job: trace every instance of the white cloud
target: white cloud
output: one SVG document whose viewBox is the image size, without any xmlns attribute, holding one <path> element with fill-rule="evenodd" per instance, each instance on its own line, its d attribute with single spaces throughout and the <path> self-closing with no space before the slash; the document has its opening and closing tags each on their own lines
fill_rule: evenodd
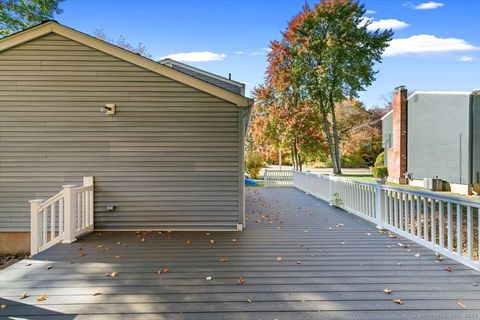
<svg viewBox="0 0 480 320">
<path fill-rule="evenodd" d="M 244 51 L 237 51 L 234 53 L 240 55 L 244 54 Z"/>
<path fill-rule="evenodd" d="M 462 51 L 467 51 L 480 50 L 479 48 L 462 39 L 456 38 L 440 38 L 433 35 L 419 34 L 421 35 L 415 35 L 408 38 L 393 39 L 390 43 L 390 46 L 385 50 L 384 55 L 387 56 L 391 56 L 415 54 L 434 53 Z"/>
<path fill-rule="evenodd" d="M 374 19 L 370 18 L 364 18 L 373 22 L 367 27 L 368 30 L 373 31 L 379 29 L 392 29 L 396 30 L 405 28 L 409 26 L 409 24 L 403 21 L 402 21 L 395 19 L 384 19 L 376 21 L 371 21 Z"/>
<path fill-rule="evenodd" d="M 412 4 L 414 3 L 409 2 L 405 3 L 405 6 L 409 7 L 416 10 L 427 10 L 436 9 L 441 7 L 444 6 L 444 3 L 439 2 L 429 1 L 430 2 L 421 3 L 417 5 Z"/>
<path fill-rule="evenodd" d="M 474 59 L 473 57 L 464 55 L 462 56 L 461 56 L 457 59 L 460 61 L 464 62 L 473 61 Z"/>
<path fill-rule="evenodd" d="M 377 12 L 374 10 L 366 10 L 365 14 L 374 14 Z"/>
<path fill-rule="evenodd" d="M 262 48 L 258 51 L 254 51 L 249 53 L 249 55 L 254 55 L 252 56 L 259 55 L 264 55 L 271 51 L 271 49 L 269 48 L 263 47 L 265 48 Z"/>
<path fill-rule="evenodd" d="M 164 57 L 160 57 L 160 59 L 170 58 L 171 59 L 179 61 L 190 62 L 199 62 L 214 61 L 223 60 L 226 56 L 226 54 L 222 53 L 216 53 L 208 51 L 201 51 L 197 52 L 183 52 L 171 54 Z"/>
</svg>

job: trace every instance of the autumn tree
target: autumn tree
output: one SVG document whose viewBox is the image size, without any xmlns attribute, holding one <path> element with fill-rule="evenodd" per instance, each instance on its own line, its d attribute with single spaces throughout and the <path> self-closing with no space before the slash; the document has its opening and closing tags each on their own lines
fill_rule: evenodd
<svg viewBox="0 0 480 320">
<path fill-rule="evenodd" d="M 38 24 L 45 20 L 52 19 L 54 15 L 62 13 L 62 11 L 59 6 L 63 0 L 0 0 L 0 38 L 22 30 Z"/>
<path fill-rule="evenodd" d="M 340 146 L 343 165 L 351 167 L 369 166 L 373 164 L 377 156 L 382 151 L 382 125 L 381 118 L 385 113 L 385 108 L 374 108 L 368 109 L 359 101 L 355 99 L 348 99 L 336 105 L 335 110 L 340 140 Z"/>
<path fill-rule="evenodd" d="M 358 92 L 363 90 L 375 80 L 374 64 L 381 61 L 382 54 L 391 39 L 393 34 L 391 30 L 368 32 L 368 27 L 371 22 L 364 19 L 365 10 L 364 6 L 353 0 L 323 0 L 312 8 L 308 5 L 289 23 L 288 28 L 284 35 L 291 47 L 290 55 L 292 55 L 291 76 L 301 98 L 311 104 L 317 109 L 321 119 L 323 129 L 328 145 L 333 167 L 334 174 L 341 174 L 341 162 L 340 139 L 335 108 L 337 104 L 349 98 L 358 97 Z"/>
<path fill-rule="evenodd" d="M 150 58 L 151 56 L 148 52 L 145 45 L 141 42 L 134 44 L 129 43 L 123 36 L 121 36 L 116 40 L 110 37 L 105 33 L 103 29 L 99 29 L 95 30 L 93 35 L 97 38 L 106 42 L 108 42 L 122 48 L 127 50 L 145 57 Z"/>
</svg>

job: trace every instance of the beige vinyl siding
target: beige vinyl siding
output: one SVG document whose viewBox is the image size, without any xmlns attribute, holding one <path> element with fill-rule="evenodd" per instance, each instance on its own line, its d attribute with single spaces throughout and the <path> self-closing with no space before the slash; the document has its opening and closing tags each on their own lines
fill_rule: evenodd
<svg viewBox="0 0 480 320">
<path fill-rule="evenodd" d="M 240 193 L 239 186 L 239 109 L 231 103 L 58 35 L 50 34 L 0 53 L 0 231 L 18 231 L 29 230 L 29 213 L 28 200 L 35 198 L 47 198 L 59 191 L 63 184 L 80 184 L 83 176 L 95 176 L 95 226 L 101 229 L 235 229 L 239 216 Z M 117 114 L 109 117 L 99 111 L 107 103 L 116 103 Z M 116 212 L 106 212 L 106 205 L 116 205 Z"/>
</svg>

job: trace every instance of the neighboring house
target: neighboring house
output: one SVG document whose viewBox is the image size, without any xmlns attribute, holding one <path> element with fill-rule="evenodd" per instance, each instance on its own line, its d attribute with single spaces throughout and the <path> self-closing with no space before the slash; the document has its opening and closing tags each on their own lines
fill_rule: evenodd
<svg viewBox="0 0 480 320">
<path fill-rule="evenodd" d="M 444 181 L 443 186 L 448 191 L 466 194 L 480 191 L 480 90 L 460 92 L 426 91 L 416 91 L 407 97 L 407 90 L 403 87 L 397 87 L 394 96 L 393 109 L 382 118 L 383 134 L 383 142 L 390 181 L 423 186 L 423 179 L 437 176 Z"/>
<path fill-rule="evenodd" d="M 93 176 L 95 180 L 95 229 L 101 230 L 242 230 L 244 223 L 244 130 L 252 100 L 244 97 L 244 85 L 171 60 L 158 63 L 54 22 L 50 21 L 0 40 L 0 243 L 21 246 L 28 243 L 30 225 L 29 200 L 39 198 L 47 199 L 67 184 L 81 185 L 83 176 Z M 101 112 L 107 104 L 114 104 L 116 113 L 111 116 Z"/>
</svg>

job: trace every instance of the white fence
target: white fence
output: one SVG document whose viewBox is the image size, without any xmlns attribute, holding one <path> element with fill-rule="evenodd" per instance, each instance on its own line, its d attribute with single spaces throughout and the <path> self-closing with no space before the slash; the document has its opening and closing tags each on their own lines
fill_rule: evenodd
<svg viewBox="0 0 480 320">
<path fill-rule="evenodd" d="M 31 207 L 31 253 L 32 255 L 44 250 L 60 242 L 67 243 L 71 243 L 75 241 L 77 237 L 85 233 L 92 231 L 94 226 L 94 188 L 93 177 L 84 177 L 83 186 L 77 187 L 73 185 L 65 185 L 61 191 L 47 200 L 38 199 L 30 201 Z"/>
<path fill-rule="evenodd" d="M 291 186 L 293 183 L 293 171 L 289 170 L 275 170 L 265 169 L 264 172 L 264 185 L 265 187 L 274 186 Z"/>
<path fill-rule="evenodd" d="M 392 231 L 477 270 L 480 270 L 480 202 L 466 197 L 454 196 L 385 185 L 379 182 L 375 184 L 348 180 L 332 176 L 294 171 L 293 176 L 293 186 L 301 190 L 376 224 L 381 229 L 386 229 Z"/>
</svg>

